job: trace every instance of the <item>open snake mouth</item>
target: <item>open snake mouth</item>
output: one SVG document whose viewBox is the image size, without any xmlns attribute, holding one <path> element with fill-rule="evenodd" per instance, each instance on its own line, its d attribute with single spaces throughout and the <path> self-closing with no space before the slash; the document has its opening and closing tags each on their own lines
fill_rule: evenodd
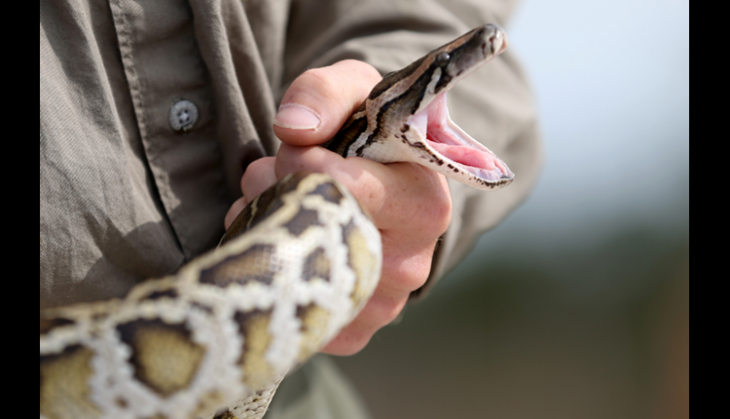
<svg viewBox="0 0 730 419">
<path fill-rule="evenodd" d="M 509 182 L 515 177 L 505 163 L 486 147 L 474 139 L 454 123 L 449 116 L 446 100 L 445 91 L 435 97 L 427 107 L 413 115 L 409 120 L 409 124 L 419 131 L 427 149 L 436 156 L 489 184 L 503 184 Z"/>
</svg>

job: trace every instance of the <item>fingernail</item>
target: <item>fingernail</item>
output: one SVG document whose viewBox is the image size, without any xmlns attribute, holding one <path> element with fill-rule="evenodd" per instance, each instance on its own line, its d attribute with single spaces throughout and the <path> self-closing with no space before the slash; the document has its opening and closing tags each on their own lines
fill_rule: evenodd
<svg viewBox="0 0 730 419">
<path fill-rule="evenodd" d="M 274 119 L 274 124 L 280 127 L 297 130 L 315 130 L 319 127 L 321 120 L 319 116 L 312 110 L 304 106 L 293 103 L 281 105 Z"/>
</svg>

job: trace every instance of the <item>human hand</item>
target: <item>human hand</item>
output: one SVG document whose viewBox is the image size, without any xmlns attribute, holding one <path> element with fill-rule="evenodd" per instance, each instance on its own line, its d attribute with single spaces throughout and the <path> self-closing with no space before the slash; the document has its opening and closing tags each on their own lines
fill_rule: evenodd
<svg viewBox="0 0 730 419">
<path fill-rule="evenodd" d="M 302 170 L 328 173 L 350 190 L 371 215 L 381 234 L 383 245 L 383 265 L 381 279 L 373 295 L 359 315 L 324 348 L 323 352 L 338 355 L 351 355 L 362 349 L 377 330 L 394 320 L 402 310 L 411 292 L 421 287 L 429 275 L 434 249 L 438 238 L 446 231 L 451 217 L 451 201 L 447 182 L 443 176 L 414 163 L 393 163 L 385 165 L 358 157 L 344 158 L 317 145 L 331 139 L 382 77 L 373 67 L 363 62 L 346 59 L 331 66 L 307 71 L 296 79 L 285 94 L 274 124 L 274 132 L 283 142 L 277 156 L 259 159 L 249 165 L 241 180 L 241 186 L 244 197 L 234 203 L 226 216 L 226 229 L 249 201 L 290 173 Z"/>
</svg>

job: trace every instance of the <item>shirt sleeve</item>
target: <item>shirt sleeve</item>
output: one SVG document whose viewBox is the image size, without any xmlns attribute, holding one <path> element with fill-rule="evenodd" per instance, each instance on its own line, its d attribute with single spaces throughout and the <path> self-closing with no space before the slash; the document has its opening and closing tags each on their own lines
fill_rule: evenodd
<svg viewBox="0 0 730 419">
<path fill-rule="evenodd" d="M 367 62 L 384 74 L 402 68 L 431 50 L 452 40 L 474 27 L 487 23 L 495 23 L 504 27 L 517 1 L 440 1 L 432 0 L 410 1 L 376 0 L 342 1 L 305 1 L 292 1 L 287 30 L 279 100 L 292 80 L 309 68 L 325 66 L 344 59 L 355 59 Z M 466 256 L 482 233 L 494 227 L 510 213 L 529 193 L 538 175 L 541 157 L 538 125 L 532 96 L 525 75 L 510 49 L 459 83 L 447 95 L 452 119 L 467 132 L 502 158 L 516 175 L 512 185 L 497 191 L 480 191 L 449 180 L 454 208 L 452 221 L 448 230 L 442 237 L 435 252 L 430 276 L 426 284 L 410 296 L 412 300 L 422 298 L 438 280 Z"/>
</svg>

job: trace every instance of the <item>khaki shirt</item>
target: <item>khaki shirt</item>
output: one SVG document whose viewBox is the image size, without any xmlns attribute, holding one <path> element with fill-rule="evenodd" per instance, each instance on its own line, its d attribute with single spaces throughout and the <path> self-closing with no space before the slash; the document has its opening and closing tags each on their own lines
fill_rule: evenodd
<svg viewBox="0 0 730 419">
<path fill-rule="evenodd" d="M 251 161 L 277 152 L 278 142 L 271 127 L 277 104 L 291 81 L 308 68 L 324 66 L 348 58 L 366 61 L 384 73 L 401 68 L 432 49 L 485 22 L 504 25 L 515 1 L 357 0 L 42 0 L 40 7 L 40 308 L 123 296 L 137 281 L 168 275 L 199 254 L 215 247 L 223 232 L 223 218 L 233 201 L 240 196 L 240 176 Z M 517 176 L 512 185 L 499 191 L 483 192 L 450 181 L 455 216 L 435 255 L 429 282 L 412 296 L 418 298 L 467 254 L 480 234 L 495 225 L 526 196 L 537 175 L 540 153 L 535 112 L 526 80 L 512 53 L 508 51 L 458 84 L 448 95 L 451 113 L 458 124 L 502 158 Z M 198 112 L 193 127 L 185 131 L 174 131 L 169 120 L 171 107 L 182 99 L 193 103 Z"/>
</svg>

